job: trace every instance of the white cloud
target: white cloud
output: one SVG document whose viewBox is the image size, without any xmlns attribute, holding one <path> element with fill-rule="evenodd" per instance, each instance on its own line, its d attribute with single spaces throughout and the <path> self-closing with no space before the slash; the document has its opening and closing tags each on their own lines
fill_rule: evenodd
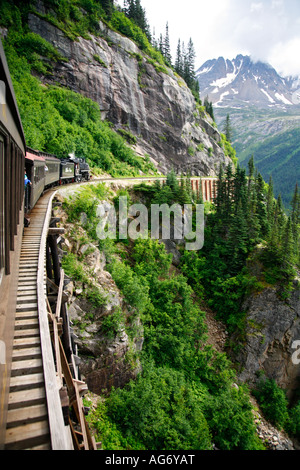
<svg viewBox="0 0 300 470">
<path fill-rule="evenodd" d="M 263 10 L 264 6 L 262 3 L 252 3 L 250 7 L 250 11 L 251 13 L 254 12 L 258 12 Z"/>
<path fill-rule="evenodd" d="M 231 59 L 240 53 L 247 54 L 269 63 L 279 70 L 283 70 L 288 74 L 300 74 L 299 46 L 300 36 L 300 0 L 184 0 L 141 0 L 141 5 L 146 11 L 146 15 L 152 31 L 154 27 L 157 39 L 160 33 L 165 34 L 165 26 L 168 21 L 170 39 L 174 59 L 178 39 L 186 43 L 192 38 L 196 52 L 196 68 L 200 67 L 206 60 L 216 58 L 220 56 Z M 118 0 L 119 4 L 123 5 L 123 0 Z"/>
<path fill-rule="evenodd" d="M 300 37 L 296 37 L 284 43 L 280 42 L 276 44 L 270 53 L 269 61 L 280 74 L 284 76 L 293 75 L 300 75 L 299 70 L 299 61 L 300 41 Z"/>
</svg>

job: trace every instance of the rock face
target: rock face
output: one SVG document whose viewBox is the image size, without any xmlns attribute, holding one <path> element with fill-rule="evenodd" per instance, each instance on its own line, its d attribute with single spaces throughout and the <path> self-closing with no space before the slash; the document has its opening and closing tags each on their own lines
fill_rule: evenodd
<svg viewBox="0 0 300 470">
<path fill-rule="evenodd" d="M 53 78 L 41 77 L 45 83 L 53 81 L 80 93 L 98 103 L 103 117 L 112 122 L 117 130 L 123 129 L 129 131 L 137 137 L 136 152 L 142 156 L 148 156 L 157 166 L 159 170 L 166 172 L 173 168 L 177 171 L 189 172 L 193 175 L 214 176 L 218 170 L 220 163 L 227 164 L 231 161 L 225 156 L 220 144 L 220 135 L 213 122 L 202 107 L 196 106 L 194 98 L 184 81 L 170 69 L 165 68 L 165 73 L 158 70 L 158 64 L 141 52 L 133 41 L 109 29 L 104 23 L 99 22 L 99 36 L 89 40 L 81 38 L 76 41 L 71 41 L 56 27 L 34 14 L 29 14 L 29 28 L 52 44 L 68 60 L 54 65 Z M 38 12 L 45 15 L 46 11 L 42 2 L 37 2 Z"/>
<path fill-rule="evenodd" d="M 299 283 L 292 293 L 288 301 L 281 301 L 276 294 L 276 290 L 272 288 L 268 288 L 259 294 L 253 295 L 248 299 L 242 309 L 247 311 L 247 319 L 246 336 L 245 341 L 241 349 L 235 358 L 240 365 L 239 378 L 243 381 L 247 381 L 252 384 L 256 382 L 257 378 L 257 372 L 264 371 L 267 377 L 274 379 L 279 386 L 287 391 L 289 399 L 293 399 L 294 391 L 299 390 L 300 380 L 300 376 L 299 353 L 297 358 L 297 348 L 295 342 L 300 340 L 300 290 Z"/>
<path fill-rule="evenodd" d="M 64 291 L 68 294 L 68 315 L 72 326 L 72 330 L 78 350 L 79 369 L 81 376 L 87 384 L 90 391 L 96 394 L 104 395 L 110 391 L 112 387 L 122 387 L 132 379 L 134 379 L 141 370 L 139 355 L 143 345 L 143 330 L 138 314 L 128 306 L 110 274 L 106 269 L 106 259 L 104 253 L 100 251 L 96 245 L 88 241 L 86 233 L 81 226 L 67 223 L 64 211 L 60 207 L 55 214 L 61 218 L 65 231 L 61 246 L 64 251 L 76 255 L 77 260 L 82 260 L 81 269 L 85 271 L 82 279 L 70 280 Z M 97 305 L 87 294 L 91 285 L 98 301 Z M 135 335 L 130 337 L 126 332 L 132 330 L 134 327 Z"/>
</svg>

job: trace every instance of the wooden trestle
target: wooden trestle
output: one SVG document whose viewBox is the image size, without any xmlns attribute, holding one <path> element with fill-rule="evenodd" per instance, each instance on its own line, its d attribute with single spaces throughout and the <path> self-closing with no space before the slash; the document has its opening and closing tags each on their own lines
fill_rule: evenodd
<svg viewBox="0 0 300 470">
<path fill-rule="evenodd" d="M 19 268 L 18 290 L 9 397 L 5 449 L 17 450 L 34 449 L 71 450 L 76 449 L 95 450 L 96 445 L 87 427 L 84 416 L 81 395 L 87 386 L 75 376 L 66 357 L 60 337 L 62 333 L 60 313 L 63 290 L 63 271 L 59 287 L 46 276 L 46 250 L 52 211 L 52 201 L 55 193 L 51 190 L 41 198 L 30 214 L 30 225 L 24 229 Z M 50 282 L 53 293 L 56 289 L 56 302 L 51 306 L 46 293 Z M 71 418 L 68 410 L 74 409 Z"/>
</svg>

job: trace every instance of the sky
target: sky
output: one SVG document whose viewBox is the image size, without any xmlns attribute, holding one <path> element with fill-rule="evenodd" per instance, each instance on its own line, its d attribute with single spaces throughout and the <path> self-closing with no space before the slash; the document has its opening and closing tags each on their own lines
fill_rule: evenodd
<svg viewBox="0 0 300 470">
<path fill-rule="evenodd" d="M 195 71 L 206 61 L 222 56 L 226 59 L 233 59 L 239 54 L 250 55 L 254 61 L 259 60 L 266 62 L 273 66 L 281 76 L 300 75 L 300 0 L 141 0 L 141 4 L 146 12 L 146 17 L 150 26 L 151 32 L 158 40 L 161 33 L 165 35 L 167 21 L 168 25 L 173 61 L 175 60 L 178 38 L 187 45 L 190 38 L 192 39 L 196 54 Z M 123 0 L 116 1 L 123 7 Z"/>
</svg>

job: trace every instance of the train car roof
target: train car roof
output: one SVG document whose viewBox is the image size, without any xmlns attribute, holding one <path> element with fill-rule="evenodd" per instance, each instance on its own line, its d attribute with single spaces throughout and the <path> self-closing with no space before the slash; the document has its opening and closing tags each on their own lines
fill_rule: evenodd
<svg viewBox="0 0 300 470">
<path fill-rule="evenodd" d="M 25 155 L 26 149 L 26 143 L 22 124 L 11 78 L 2 42 L 0 37 L 0 83 L 2 86 L 3 95 L 0 101 L 0 122 L 9 133 L 23 152 Z"/>
<path fill-rule="evenodd" d="M 26 159 L 28 154 L 29 157 L 27 158 L 34 159 L 38 159 L 35 157 L 39 157 L 45 160 L 50 161 L 55 161 L 60 162 L 60 158 L 59 160 L 55 155 L 51 154 L 41 151 L 35 150 L 29 147 L 27 147 L 26 150 Z"/>
<path fill-rule="evenodd" d="M 45 162 L 45 158 L 39 155 L 28 151 L 28 148 L 26 152 L 26 157 L 24 157 L 28 160 L 35 161 L 41 161 Z"/>
</svg>

